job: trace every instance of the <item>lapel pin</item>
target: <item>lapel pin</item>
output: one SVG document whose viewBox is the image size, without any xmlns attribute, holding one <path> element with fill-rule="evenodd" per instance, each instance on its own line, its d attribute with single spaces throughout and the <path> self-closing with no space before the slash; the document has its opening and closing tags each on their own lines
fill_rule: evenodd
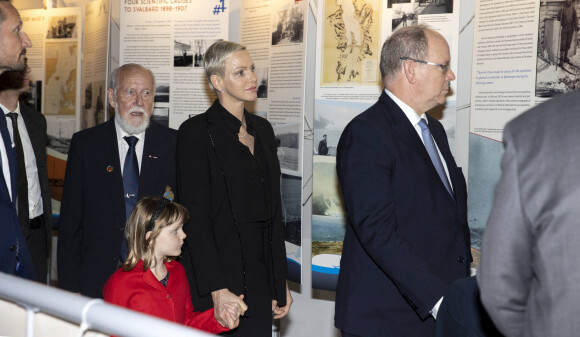
<svg viewBox="0 0 580 337">
<path fill-rule="evenodd" d="M 106 167 L 106 171 L 110 173 L 113 171 L 113 166 L 109 165 Z"/>
<path fill-rule="evenodd" d="M 148 157 L 154 159 L 158 159 L 158 157 L 153 155 L 149 155 Z"/>
</svg>

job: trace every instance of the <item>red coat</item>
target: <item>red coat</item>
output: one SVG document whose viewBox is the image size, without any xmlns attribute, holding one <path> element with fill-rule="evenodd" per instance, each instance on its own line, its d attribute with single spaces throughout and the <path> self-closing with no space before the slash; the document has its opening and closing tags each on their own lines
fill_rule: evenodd
<svg viewBox="0 0 580 337">
<path fill-rule="evenodd" d="M 163 286 L 157 279 L 150 270 L 143 272 L 143 261 L 141 261 L 131 270 L 126 272 L 119 268 L 108 280 L 103 289 L 103 297 L 107 302 L 161 318 L 216 334 L 230 330 L 219 325 L 214 316 L 214 308 L 201 312 L 195 312 L 191 301 L 189 284 L 187 280 L 183 266 L 175 261 L 165 263 L 169 274 L 167 287 Z"/>
</svg>

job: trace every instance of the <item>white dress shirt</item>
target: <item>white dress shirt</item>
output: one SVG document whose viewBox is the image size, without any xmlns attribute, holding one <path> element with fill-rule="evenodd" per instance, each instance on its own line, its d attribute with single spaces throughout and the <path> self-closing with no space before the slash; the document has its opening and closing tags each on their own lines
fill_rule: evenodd
<svg viewBox="0 0 580 337">
<path fill-rule="evenodd" d="M 12 200 L 11 180 L 11 176 L 10 172 L 8 159 L 7 155 L 6 146 L 14 147 L 13 146 L 15 145 L 11 144 L 4 144 L 4 141 L 2 136 L 0 134 L 0 153 L 2 166 L 2 170 L 5 181 L 11 200 Z M 12 129 L 9 126 L 8 129 Z M 4 111 L 4 108 L 1 109 Z"/>
<path fill-rule="evenodd" d="M 138 163 L 139 172 L 141 168 L 142 158 L 144 148 L 145 136 L 145 131 L 141 132 L 142 133 L 132 135 L 125 132 L 118 124 L 115 119 L 115 127 L 117 136 L 119 156 L 121 168 L 121 175 L 123 174 L 125 158 L 129 147 L 128 143 L 124 139 L 125 136 L 134 136 L 140 140 L 135 144 L 135 149 Z"/>
</svg>

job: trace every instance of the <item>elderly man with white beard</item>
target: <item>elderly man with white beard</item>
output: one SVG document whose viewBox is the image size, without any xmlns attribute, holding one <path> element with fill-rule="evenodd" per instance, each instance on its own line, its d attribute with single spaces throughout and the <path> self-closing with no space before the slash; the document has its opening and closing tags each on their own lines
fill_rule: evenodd
<svg viewBox="0 0 580 337">
<path fill-rule="evenodd" d="M 153 110 L 155 91 L 155 80 L 152 72 L 138 64 L 126 64 L 111 72 L 108 93 L 109 103 L 115 110 L 115 117 L 100 125 L 75 133 L 70 144 L 58 229 L 57 258 L 59 285 L 63 289 L 91 297 L 102 297 L 102 289 L 107 279 L 118 267 L 124 257 L 124 226 L 136 202 L 143 196 L 160 196 L 169 190 L 175 191 L 176 181 L 175 159 L 176 131 L 149 121 Z"/>
</svg>

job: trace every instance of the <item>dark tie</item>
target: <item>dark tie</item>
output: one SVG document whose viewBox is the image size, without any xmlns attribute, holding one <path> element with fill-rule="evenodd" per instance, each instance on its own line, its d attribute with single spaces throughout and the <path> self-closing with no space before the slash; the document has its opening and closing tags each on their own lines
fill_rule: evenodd
<svg viewBox="0 0 580 337">
<path fill-rule="evenodd" d="M 450 195 L 453 197 L 453 193 L 442 163 L 430 131 L 426 122 L 422 117 L 419 122 L 419 126 L 421 127 L 422 136 L 425 147 L 438 174 L 440 178 Z"/>
<path fill-rule="evenodd" d="M 29 211 L 28 188 L 25 159 L 17 121 L 18 117 L 17 113 L 12 112 L 7 114 L 6 114 L 12 121 L 14 143 L 15 143 L 18 166 L 18 213 L 20 221 L 23 225 L 29 222 Z"/>
<path fill-rule="evenodd" d="M 12 201 L 14 206 L 16 206 L 15 202 L 17 195 L 16 185 L 17 167 L 17 161 L 15 149 L 11 147 L 12 142 L 10 136 L 7 125 L 6 118 L 0 118 L 0 133 L 3 139 L 5 147 L 8 160 L 8 164 L 11 177 L 10 176 L 10 181 L 6 181 L 7 188 L 12 190 Z"/>
<path fill-rule="evenodd" d="M 127 136 L 123 139 L 128 143 L 129 147 L 125 158 L 123 172 L 123 181 L 125 202 L 126 214 L 126 220 L 128 220 L 133 209 L 137 202 L 139 182 L 139 170 L 135 146 L 139 139 L 134 136 Z M 120 254 L 121 263 L 125 260 L 128 254 L 128 250 L 126 241 L 123 234 L 123 239 Z"/>
</svg>

